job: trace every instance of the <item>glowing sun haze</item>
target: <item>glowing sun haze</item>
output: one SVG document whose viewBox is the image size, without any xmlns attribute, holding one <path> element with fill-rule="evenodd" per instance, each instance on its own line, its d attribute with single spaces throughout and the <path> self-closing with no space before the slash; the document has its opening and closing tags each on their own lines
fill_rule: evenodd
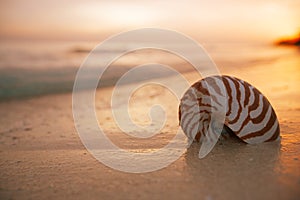
<svg viewBox="0 0 300 200">
<path fill-rule="evenodd" d="M 145 27 L 155 27 L 173 29 L 204 40 L 215 41 L 270 41 L 278 37 L 295 34 L 300 26 L 300 5 L 299 1 L 259 1 L 243 0 L 237 1 L 233 0 L 225 1 L 220 0 L 204 1 L 173 1 L 169 0 L 161 2 L 148 1 L 144 0 L 138 1 L 125 1 L 117 0 L 107 1 L 91 0 L 87 1 L 75 0 L 62 0 L 58 1 L 44 0 L 1 0 L 0 5 L 0 37 L 3 39 L 7 38 L 12 39 L 65 39 L 96 40 L 114 33 L 121 31 Z"/>
</svg>

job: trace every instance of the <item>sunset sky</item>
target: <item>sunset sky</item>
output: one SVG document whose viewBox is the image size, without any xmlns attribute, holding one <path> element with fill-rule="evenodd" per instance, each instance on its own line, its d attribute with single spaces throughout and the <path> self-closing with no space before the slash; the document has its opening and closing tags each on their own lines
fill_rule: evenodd
<svg viewBox="0 0 300 200">
<path fill-rule="evenodd" d="M 221 0 L 203 1 L 176 1 L 168 0 L 163 2 L 142 0 L 126 1 L 116 0 L 108 1 L 90 0 L 86 1 L 80 0 L 0 0 L 0 39 L 40 39 L 97 40 L 122 31 L 145 27 L 167 28 L 182 32 L 198 39 L 213 41 L 271 41 L 279 37 L 283 36 L 296 34 L 300 29 L 300 1 L 296 0 L 285 1 L 275 0 L 271 1 L 247 0 L 231 0 L 225 1 Z"/>
</svg>

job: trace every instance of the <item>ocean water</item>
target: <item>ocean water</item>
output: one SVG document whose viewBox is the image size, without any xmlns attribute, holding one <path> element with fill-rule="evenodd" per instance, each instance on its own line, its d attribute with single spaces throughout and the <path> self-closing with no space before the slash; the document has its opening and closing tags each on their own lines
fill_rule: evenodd
<svg viewBox="0 0 300 200">
<path fill-rule="evenodd" d="M 32 97 L 38 95 L 71 92 L 72 90 L 77 71 L 89 53 L 97 44 L 97 42 L 87 42 L 53 41 L 49 42 L 15 41 L 2 41 L 0 44 L 0 101 L 4 101 L 10 99 L 18 99 Z M 227 43 L 204 43 L 201 44 L 215 63 L 224 67 L 243 67 L 266 63 L 271 63 L 285 56 L 292 54 L 293 50 L 286 48 L 272 46 L 272 44 Z M 170 66 L 181 73 L 194 70 L 185 60 L 171 53 L 159 50 L 149 49 L 146 49 L 128 53 L 117 59 L 111 65 L 104 73 L 99 87 L 104 87 L 114 85 L 123 74 L 136 66 L 149 63 L 158 63 Z M 113 44 L 108 48 L 93 52 L 95 56 L 89 60 L 90 70 L 87 78 L 95 78 L 95 70 L 103 69 L 107 66 L 99 66 L 97 59 L 101 56 L 108 57 L 113 55 L 117 52 L 121 52 L 129 48 L 131 44 L 120 43 Z M 164 76 L 168 76 L 168 73 L 163 73 L 159 71 L 155 71 L 149 68 L 145 73 L 145 77 L 149 79 Z M 204 57 L 202 65 L 204 71 L 209 64 Z M 190 52 L 191 56 L 196 57 L 200 57 L 204 55 L 197 55 L 193 52 Z M 183 44 L 172 44 L 175 45 L 181 45 L 185 48 Z"/>
</svg>

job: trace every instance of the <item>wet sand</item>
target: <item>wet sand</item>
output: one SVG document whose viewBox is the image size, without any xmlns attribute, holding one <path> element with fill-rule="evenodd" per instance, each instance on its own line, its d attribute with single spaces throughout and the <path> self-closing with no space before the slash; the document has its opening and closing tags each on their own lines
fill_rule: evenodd
<svg viewBox="0 0 300 200">
<path fill-rule="evenodd" d="M 139 174 L 133 174 L 117 171 L 106 166 L 97 161 L 83 146 L 75 129 L 72 114 L 72 94 L 67 94 L 43 96 L 25 100 L 4 102 L 0 104 L 0 172 L 0 199 L 174 199 L 196 199 L 213 200 L 221 199 L 300 199 L 300 96 L 299 92 L 300 78 L 300 59 L 296 56 L 287 58 L 270 63 L 266 63 L 240 68 L 233 68 L 223 65 L 219 65 L 222 73 L 236 76 L 249 82 L 262 91 L 268 98 L 274 107 L 280 122 L 281 134 L 281 143 L 268 143 L 257 145 L 248 145 L 230 139 L 225 141 L 219 142 L 208 156 L 200 160 L 198 156 L 199 146 L 195 143 L 175 162 L 163 169 L 154 172 Z M 157 149 L 163 147 L 175 134 L 178 128 L 177 113 L 178 102 L 164 89 L 154 86 L 149 86 L 146 90 L 142 90 L 133 97 L 134 106 L 130 104 L 134 115 L 133 120 L 142 124 L 147 122 L 147 114 L 149 106 L 154 102 L 165 103 L 168 120 L 163 130 L 157 135 L 148 140 L 144 139 L 134 139 L 122 133 L 113 121 L 108 104 L 112 88 L 98 89 L 96 100 L 97 114 L 100 123 L 111 140 L 117 145 L 128 150 L 138 150 Z M 194 73 L 185 74 L 192 82 L 199 79 Z"/>
</svg>

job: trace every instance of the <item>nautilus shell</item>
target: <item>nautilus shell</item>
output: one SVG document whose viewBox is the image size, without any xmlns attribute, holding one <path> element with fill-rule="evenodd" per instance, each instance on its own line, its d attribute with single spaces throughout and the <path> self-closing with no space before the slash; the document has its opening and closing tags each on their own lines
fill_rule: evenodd
<svg viewBox="0 0 300 200">
<path fill-rule="evenodd" d="M 273 108 L 265 96 L 257 89 L 245 81 L 229 76 L 212 76 L 203 79 L 195 83 L 186 91 L 181 100 L 179 107 L 179 122 L 182 129 L 190 141 L 200 141 L 204 138 L 219 138 L 218 135 L 223 127 L 228 128 L 243 141 L 250 144 L 254 144 L 272 141 L 279 140 L 280 136 L 280 130 L 278 120 Z"/>
</svg>

